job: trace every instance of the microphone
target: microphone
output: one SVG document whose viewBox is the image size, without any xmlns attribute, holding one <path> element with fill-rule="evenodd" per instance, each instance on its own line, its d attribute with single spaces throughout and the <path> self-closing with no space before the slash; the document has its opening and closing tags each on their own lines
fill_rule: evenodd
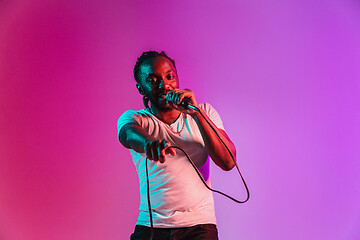
<svg viewBox="0 0 360 240">
<path fill-rule="evenodd" d="M 192 105 L 191 99 L 189 98 L 185 98 L 180 102 L 179 106 L 180 106 L 187 110 L 190 109 L 194 109 L 192 110 L 198 111 L 198 108 Z"/>
<path fill-rule="evenodd" d="M 191 99 L 189 98 L 184 98 L 180 103 L 179 105 L 184 108 L 187 109 L 189 108 L 189 105 L 191 105 Z"/>
</svg>

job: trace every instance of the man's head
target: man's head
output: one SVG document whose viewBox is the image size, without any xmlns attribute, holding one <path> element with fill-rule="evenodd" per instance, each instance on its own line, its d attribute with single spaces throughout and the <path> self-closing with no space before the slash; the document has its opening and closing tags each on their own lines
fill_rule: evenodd
<svg viewBox="0 0 360 240">
<path fill-rule="evenodd" d="M 178 78 L 176 69 L 175 65 L 175 61 L 170 58 L 163 52 L 159 53 L 155 51 L 149 51 L 144 53 L 139 57 L 134 69 L 134 77 L 137 83 L 136 85 L 138 90 L 140 94 L 149 99 L 152 105 L 163 111 L 169 111 L 170 109 L 165 99 L 165 95 L 174 88 L 178 88 Z"/>
</svg>

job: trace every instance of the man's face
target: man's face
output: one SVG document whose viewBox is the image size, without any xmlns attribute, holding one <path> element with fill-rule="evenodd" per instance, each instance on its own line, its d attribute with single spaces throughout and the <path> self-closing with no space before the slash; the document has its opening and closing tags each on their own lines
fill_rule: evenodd
<svg viewBox="0 0 360 240">
<path fill-rule="evenodd" d="M 143 90 L 144 95 L 148 97 L 152 105 L 153 105 L 162 111 L 167 111 L 171 110 L 166 101 L 166 94 L 175 88 L 178 88 L 178 79 L 175 67 L 170 60 L 165 57 L 159 56 L 154 58 L 146 60 L 141 64 L 140 69 L 140 84 Z"/>
</svg>

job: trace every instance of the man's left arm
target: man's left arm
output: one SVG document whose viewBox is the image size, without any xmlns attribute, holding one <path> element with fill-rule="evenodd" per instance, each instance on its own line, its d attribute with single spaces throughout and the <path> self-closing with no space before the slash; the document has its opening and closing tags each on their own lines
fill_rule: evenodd
<svg viewBox="0 0 360 240">
<path fill-rule="evenodd" d="M 228 151 L 224 145 L 214 131 L 209 125 L 208 122 L 209 122 L 227 146 L 236 160 L 236 149 L 234 145 L 224 130 L 221 129 L 216 126 L 207 115 L 203 109 L 199 108 L 202 114 L 202 115 L 198 112 L 193 112 L 191 115 L 196 122 L 198 126 L 205 144 L 206 149 L 211 158 L 215 163 L 218 166 L 223 170 L 228 171 L 232 169 L 235 165 L 235 164 Z"/>
<path fill-rule="evenodd" d="M 235 164 L 229 153 L 224 145 L 213 130 L 212 128 L 213 127 L 224 142 L 228 147 L 235 159 L 236 159 L 236 150 L 234 145 L 224 130 L 218 128 L 207 115 L 203 109 L 199 108 L 196 101 L 193 91 L 189 89 L 174 89 L 167 94 L 167 98 L 172 107 L 178 109 L 178 110 L 191 115 L 196 122 L 198 126 L 205 144 L 206 149 L 208 153 L 217 166 L 226 171 L 231 170 L 235 165 Z M 183 108 L 180 104 L 184 98 L 190 99 L 192 105 L 198 108 L 202 114 L 196 111 L 191 109 L 187 109 Z M 206 120 L 210 123 L 212 127 L 209 126 Z"/>
</svg>

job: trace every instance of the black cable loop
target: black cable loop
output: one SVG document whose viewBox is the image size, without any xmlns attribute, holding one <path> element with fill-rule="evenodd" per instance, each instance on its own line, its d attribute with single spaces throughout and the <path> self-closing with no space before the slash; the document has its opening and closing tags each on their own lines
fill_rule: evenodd
<svg viewBox="0 0 360 240">
<path fill-rule="evenodd" d="M 198 108 L 194 106 L 192 106 L 190 107 L 200 113 L 201 116 L 205 119 L 208 124 L 212 129 L 223 144 L 227 150 L 231 157 L 242 180 L 244 184 L 247 193 L 247 197 L 244 201 L 240 201 L 233 198 L 217 190 L 214 190 L 207 186 L 203 179 L 202 180 L 208 189 L 214 192 L 216 192 L 225 196 L 234 201 L 238 203 L 244 203 L 248 201 L 250 197 L 250 193 L 246 183 L 241 173 L 234 156 L 233 155 L 228 147 L 219 135 L 216 130 Z M 191 163 L 194 167 L 200 177 L 199 173 L 196 167 L 189 157 L 188 156 L 183 150 L 179 148 L 179 149 L 185 153 Z"/>
<path fill-rule="evenodd" d="M 238 203 L 244 203 L 248 201 L 250 195 L 249 192 L 248 188 L 240 171 L 236 163 L 235 164 L 238 170 L 245 187 L 247 192 L 247 198 L 243 201 L 238 200 L 218 190 L 213 189 L 208 186 L 202 176 L 198 169 L 193 162 L 189 156 L 184 150 L 179 147 L 175 146 L 171 146 L 167 148 L 173 148 L 178 149 L 183 152 L 195 170 L 197 174 L 200 178 L 203 183 L 206 187 L 208 189 L 212 191 L 222 195 Z"/>
<path fill-rule="evenodd" d="M 206 187 L 208 189 L 213 192 L 215 192 L 224 196 L 232 200 L 237 203 L 244 203 L 248 201 L 250 197 L 250 195 L 248 187 L 240 171 L 236 161 L 233 155 L 228 147 L 217 132 L 216 130 L 211 124 L 205 117 L 197 107 L 191 106 L 192 109 L 194 109 L 201 114 L 201 115 L 212 129 L 223 144 L 227 150 L 230 155 L 243 182 L 247 193 L 247 198 L 243 201 L 238 200 L 220 191 L 210 188 L 206 183 L 198 169 L 193 162 L 190 157 L 184 150 L 179 147 L 175 146 L 171 146 L 166 149 L 173 148 L 178 149 L 183 152 L 193 167 L 203 183 Z M 148 170 L 148 166 L 147 162 L 148 158 L 146 156 L 145 162 L 146 166 L 147 188 L 147 192 L 148 204 L 150 220 L 151 231 L 151 235 L 149 239 L 152 240 L 154 235 L 153 224 L 152 213 L 150 199 L 150 190 L 149 181 Z"/>
</svg>

